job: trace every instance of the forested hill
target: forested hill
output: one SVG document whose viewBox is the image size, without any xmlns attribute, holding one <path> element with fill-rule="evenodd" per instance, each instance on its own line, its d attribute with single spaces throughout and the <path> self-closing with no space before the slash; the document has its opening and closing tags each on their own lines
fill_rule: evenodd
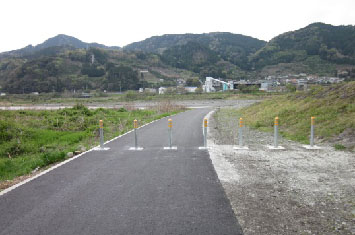
<svg viewBox="0 0 355 235">
<path fill-rule="evenodd" d="M 126 52 L 119 50 L 114 50 L 91 47 L 87 49 L 73 49 L 66 46 L 51 47 L 40 50 L 35 56 L 27 57 L 8 57 L 0 59 L 0 92 L 13 93 L 54 92 L 96 90 L 101 91 L 105 90 L 110 91 L 115 91 L 136 90 L 141 87 L 149 87 L 172 86 L 176 85 L 176 79 L 181 78 L 185 80 L 198 77 L 198 75 L 189 71 L 176 69 L 161 62 L 159 56 L 150 53 L 136 52 Z M 49 53 L 41 54 L 45 50 L 50 50 L 54 53 Z M 148 71 L 148 73 L 140 74 L 141 70 Z"/>
<path fill-rule="evenodd" d="M 316 61 L 324 61 L 336 64 L 355 64 L 355 26 L 337 26 L 321 23 L 314 23 L 298 30 L 285 33 L 274 38 L 261 49 L 253 55 L 250 62 L 254 64 L 256 68 L 262 68 L 267 65 L 273 65 L 281 63 L 303 62 L 312 59 Z"/>
<path fill-rule="evenodd" d="M 196 62 L 195 56 L 199 60 L 215 62 L 217 60 L 210 57 L 213 54 L 226 61 L 243 68 L 248 68 L 248 56 L 254 53 L 265 45 L 267 43 L 261 40 L 239 34 L 234 34 L 226 32 L 213 32 L 215 33 L 195 34 L 169 34 L 161 36 L 155 36 L 142 41 L 130 44 L 124 47 L 125 50 L 139 50 L 149 52 L 158 53 L 162 55 L 166 62 L 174 66 L 192 69 L 184 65 L 193 62 L 196 66 L 205 65 L 205 63 Z M 190 56 L 186 56 L 186 54 L 190 54 Z"/>
<path fill-rule="evenodd" d="M 84 42 L 74 37 L 63 34 L 60 34 L 56 36 L 48 39 L 42 43 L 35 46 L 29 45 L 21 49 L 11 51 L 2 53 L 0 53 L 0 58 L 9 57 L 16 57 L 46 55 L 53 55 L 59 52 L 61 52 L 65 49 L 82 49 L 90 47 L 102 48 L 107 49 L 120 49 L 120 47 L 111 47 L 96 43 L 90 43 Z"/>
<path fill-rule="evenodd" d="M 217 51 L 224 51 L 227 49 L 237 49 L 245 51 L 248 54 L 254 52 L 264 46 L 266 42 L 261 40 L 239 34 L 234 34 L 227 32 L 212 32 L 214 33 L 196 34 L 168 34 L 161 36 L 154 36 L 139 42 L 132 43 L 124 47 L 124 49 L 131 50 L 139 50 L 148 52 L 161 53 L 165 50 L 172 47 L 185 44 L 188 42 L 193 41 L 207 46 L 211 49 Z"/>
</svg>

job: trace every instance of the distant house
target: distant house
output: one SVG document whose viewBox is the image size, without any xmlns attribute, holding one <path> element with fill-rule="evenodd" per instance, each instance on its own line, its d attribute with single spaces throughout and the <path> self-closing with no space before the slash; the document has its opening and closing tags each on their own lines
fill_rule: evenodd
<svg viewBox="0 0 355 235">
<path fill-rule="evenodd" d="M 158 94 L 164 94 L 166 92 L 167 88 L 163 87 L 160 87 L 158 90 Z"/>
<path fill-rule="evenodd" d="M 177 78 L 177 85 L 180 86 L 184 86 L 186 82 L 184 79 L 179 78 L 178 80 Z"/>
<path fill-rule="evenodd" d="M 149 93 L 156 93 L 157 92 L 155 88 L 145 88 L 144 92 Z"/>
<path fill-rule="evenodd" d="M 272 83 L 270 82 L 262 82 L 261 85 L 262 86 L 258 89 L 261 91 L 269 91 L 272 86 Z"/>
<path fill-rule="evenodd" d="M 301 79 L 297 80 L 297 90 L 307 90 L 308 87 L 307 84 L 308 83 L 306 79 Z"/>
<path fill-rule="evenodd" d="M 35 95 L 39 95 L 39 92 L 33 92 L 30 94 Z"/>
<path fill-rule="evenodd" d="M 197 87 L 185 87 L 185 89 L 188 93 L 192 93 L 196 92 Z"/>
<path fill-rule="evenodd" d="M 92 95 L 88 93 L 82 93 L 80 96 L 80 98 L 88 98 L 92 97 Z"/>
<path fill-rule="evenodd" d="M 6 93 L 0 93 L 0 96 L 6 96 Z"/>
</svg>

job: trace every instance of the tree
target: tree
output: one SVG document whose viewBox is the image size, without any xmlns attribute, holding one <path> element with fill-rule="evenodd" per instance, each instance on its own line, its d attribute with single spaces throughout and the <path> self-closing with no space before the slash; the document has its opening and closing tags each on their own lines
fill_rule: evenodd
<svg viewBox="0 0 355 235">
<path fill-rule="evenodd" d="M 200 85 L 200 82 L 198 78 L 188 78 L 186 81 L 186 86 L 197 87 Z"/>
</svg>

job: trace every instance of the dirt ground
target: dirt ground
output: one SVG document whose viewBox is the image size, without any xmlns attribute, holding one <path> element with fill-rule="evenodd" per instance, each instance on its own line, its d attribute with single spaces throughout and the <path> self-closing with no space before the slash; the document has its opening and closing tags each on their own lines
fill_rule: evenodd
<svg viewBox="0 0 355 235">
<path fill-rule="evenodd" d="M 232 116 L 227 109 L 221 109 L 210 115 L 209 121 L 208 144 L 211 148 L 209 152 L 217 173 L 225 190 L 237 218 L 242 227 L 245 234 L 355 234 L 355 153 L 336 151 L 332 147 L 322 144 L 320 150 L 305 150 L 301 144 L 282 139 L 280 143 L 286 150 L 270 150 L 265 146 L 273 143 L 273 133 L 264 133 L 244 127 L 244 138 L 249 150 L 233 150 L 233 145 L 238 143 L 237 128 L 238 117 Z M 234 108 L 239 108 L 245 105 L 241 102 Z"/>
<path fill-rule="evenodd" d="M 221 100 L 215 99 L 217 100 L 178 100 L 170 101 L 177 105 L 184 106 L 188 108 L 198 108 L 227 106 L 244 105 L 253 103 L 256 101 L 248 100 Z M 118 102 L 96 103 L 91 103 L 85 104 L 89 109 L 106 108 L 116 108 L 127 107 L 143 109 L 150 107 L 165 101 L 134 101 L 130 102 Z M 0 103 L 0 110 L 54 110 L 73 107 L 75 104 L 66 103 L 58 104 L 40 104 L 18 105 L 13 105 L 9 104 L 7 105 Z"/>
</svg>

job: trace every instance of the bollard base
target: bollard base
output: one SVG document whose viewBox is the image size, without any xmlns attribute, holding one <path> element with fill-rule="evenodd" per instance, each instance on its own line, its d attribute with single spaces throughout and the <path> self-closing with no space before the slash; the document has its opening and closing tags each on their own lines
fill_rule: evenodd
<svg viewBox="0 0 355 235">
<path fill-rule="evenodd" d="M 204 150 L 207 149 L 205 150 L 211 149 L 211 147 L 207 147 L 201 146 L 203 147 L 200 147 L 197 149 Z"/>
<path fill-rule="evenodd" d="M 286 149 L 282 146 L 278 146 L 276 147 L 271 145 L 267 145 L 267 148 L 271 150 L 283 150 Z"/>
<path fill-rule="evenodd" d="M 314 145 L 313 146 L 307 145 L 302 145 L 302 147 L 306 148 L 304 149 L 313 150 L 317 150 L 321 149 L 321 147 Z"/>
<path fill-rule="evenodd" d="M 130 147 L 129 150 L 138 151 L 142 151 L 143 149 L 143 147 L 136 147 L 138 148 L 134 147 Z"/>
<path fill-rule="evenodd" d="M 170 147 L 165 147 L 162 149 L 167 150 L 177 150 L 177 146 L 174 146 Z"/>
<path fill-rule="evenodd" d="M 249 150 L 249 147 L 247 146 L 234 146 L 233 149 L 236 150 Z"/>
<path fill-rule="evenodd" d="M 94 150 L 97 151 L 106 151 L 110 149 L 109 147 L 95 147 Z"/>
</svg>

